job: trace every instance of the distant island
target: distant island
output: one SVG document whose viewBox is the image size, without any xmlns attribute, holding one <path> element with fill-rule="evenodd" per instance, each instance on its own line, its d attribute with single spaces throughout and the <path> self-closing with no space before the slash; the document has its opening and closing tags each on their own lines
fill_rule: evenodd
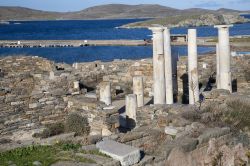
<svg viewBox="0 0 250 166">
<path fill-rule="evenodd" d="M 229 24 L 237 24 L 242 23 L 249 22 L 250 20 L 239 15 L 234 13 L 218 14 L 214 14 L 210 13 L 212 14 L 206 14 L 200 15 L 194 14 L 196 15 L 181 15 L 171 16 L 163 18 L 157 18 L 144 21 L 127 24 L 120 27 L 121 28 L 146 28 L 156 24 L 161 25 L 163 25 L 169 27 L 189 27 L 208 26 L 216 25 Z"/>
<path fill-rule="evenodd" d="M 250 11 L 241 11 L 229 9 L 210 10 L 198 8 L 185 9 L 183 10 L 177 9 L 159 5 L 144 5 L 146 4 L 137 5 L 111 4 L 106 5 L 96 6 L 85 9 L 81 11 L 71 12 L 51 12 L 36 10 L 20 7 L 0 7 L 0 20 L 5 21 L 11 21 L 16 20 L 20 21 L 25 20 L 77 20 L 100 19 L 112 19 L 135 18 L 149 18 L 151 19 L 143 22 L 135 23 L 123 26 L 123 27 L 127 28 L 134 27 L 146 27 L 152 24 L 164 24 L 172 26 L 195 26 L 215 24 L 226 23 L 241 23 L 250 21 L 239 16 L 242 13 L 250 13 Z"/>
</svg>

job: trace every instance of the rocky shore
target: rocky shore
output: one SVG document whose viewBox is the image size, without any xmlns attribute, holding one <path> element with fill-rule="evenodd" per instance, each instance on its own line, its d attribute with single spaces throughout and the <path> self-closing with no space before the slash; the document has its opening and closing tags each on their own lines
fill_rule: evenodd
<svg viewBox="0 0 250 166">
<path fill-rule="evenodd" d="M 195 15 L 189 16 L 191 15 L 186 16 L 180 15 L 182 16 L 171 16 L 167 18 L 158 18 L 150 20 L 139 22 L 129 24 L 121 26 L 120 28 L 147 28 L 153 25 L 154 24 L 164 25 L 168 27 L 189 27 L 208 26 L 216 25 L 231 24 L 235 24 L 249 22 L 250 20 L 243 17 L 237 14 L 220 14 L 222 15 L 216 14 L 205 14 L 201 15 Z"/>
<path fill-rule="evenodd" d="M 3 153 L 9 150 L 32 145 L 47 145 L 60 146 L 55 143 L 69 141 L 74 144 L 80 144 L 83 150 L 72 152 L 73 156 L 78 155 L 88 159 L 87 163 L 91 160 L 92 165 L 121 165 L 117 161 L 104 155 L 92 151 L 98 150 L 95 144 L 101 140 L 110 140 L 122 143 L 114 145 L 119 146 L 127 145 L 135 147 L 142 152 L 136 165 L 167 165 L 171 166 L 184 165 L 215 165 L 219 163 L 224 166 L 248 164 L 250 141 L 249 137 L 250 81 L 250 55 L 245 55 L 232 58 L 233 88 L 235 93 L 231 94 L 225 90 L 216 90 L 214 80 L 214 74 L 216 70 L 216 59 L 214 54 L 198 57 L 200 86 L 204 89 L 204 101 L 193 106 L 184 104 L 186 100 L 185 76 L 187 72 L 187 57 L 180 57 L 177 66 L 177 83 L 175 87 L 175 99 L 177 103 L 173 105 L 151 105 L 153 80 L 152 75 L 153 66 L 152 59 L 134 61 L 130 60 L 118 60 L 111 62 L 101 62 L 79 63 L 72 65 L 56 63 L 37 57 L 15 56 L 0 58 L 0 149 Z M 122 127 L 125 102 L 125 95 L 132 93 L 132 77 L 143 74 L 145 98 L 150 102 L 137 110 L 137 121 L 136 128 L 128 130 Z M 74 113 L 87 118 L 89 133 L 81 136 L 71 132 L 59 133 L 48 138 L 38 138 L 34 136 L 41 133 L 49 126 L 67 121 L 69 116 Z M 101 83 L 107 80 L 111 82 L 112 106 L 110 107 L 99 101 L 99 91 Z M 73 159 L 69 161 L 57 161 L 54 165 L 77 165 Z M 66 154 L 65 149 L 64 151 L 59 154 Z"/>
</svg>

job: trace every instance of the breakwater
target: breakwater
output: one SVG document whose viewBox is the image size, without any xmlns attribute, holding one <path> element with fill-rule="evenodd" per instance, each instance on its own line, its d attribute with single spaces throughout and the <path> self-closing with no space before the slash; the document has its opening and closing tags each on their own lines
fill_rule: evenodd
<svg viewBox="0 0 250 166">
<path fill-rule="evenodd" d="M 30 48 L 49 47 L 77 47 L 96 46 L 143 46 L 150 45 L 152 44 L 151 40 L 18 40 L 20 41 L 14 40 L 0 40 L 0 47 L 3 48 Z M 199 43 L 198 41 L 198 45 L 203 46 L 215 46 L 215 42 L 210 42 L 200 41 Z M 171 44 L 176 46 L 180 46 L 187 45 L 187 42 L 172 42 Z"/>
</svg>

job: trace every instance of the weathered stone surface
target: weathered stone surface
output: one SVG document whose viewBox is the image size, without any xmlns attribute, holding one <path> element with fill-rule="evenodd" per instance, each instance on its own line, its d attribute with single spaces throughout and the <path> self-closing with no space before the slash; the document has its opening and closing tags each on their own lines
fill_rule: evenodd
<svg viewBox="0 0 250 166">
<path fill-rule="evenodd" d="M 46 125 L 59 122 L 64 122 L 69 113 L 75 112 L 87 117 L 91 130 L 91 135 L 86 137 L 74 137 L 74 135 L 61 135 L 35 142 L 46 144 L 52 144 L 60 140 L 67 140 L 89 144 L 95 144 L 101 140 L 104 135 L 115 141 L 138 148 L 148 157 L 143 158 L 139 165 L 166 165 L 166 160 L 170 153 L 175 164 L 177 159 L 184 157 L 184 163 L 192 159 L 191 165 L 198 165 L 203 162 L 204 156 L 207 157 L 207 151 L 200 148 L 207 147 L 209 138 L 218 138 L 220 140 L 216 147 L 220 147 L 226 144 L 225 140 L 233 144 L 242 143 L 249 146 L 249 139 L 246 132 L 241 132 L 247 136 L 243 138 L 237 135 L 237 138 L 217 126 L 227 126 L 217 118 L 223 113 L 222 110 L 228 110 L 227 104 L 237 99 L 248 105 L 249 101 L 249 79 L 248 82 L 245 73 L 249 68 L 250 56 L 243 56 L 241 57 L 233 57 L 232 64 L 233 78 L 237 80 L 237 92 L 232 95 L 227 91 L 216 90 L 213 82 L 205 92 L 203 92 L 204 100 L 201 104 L 201 110 L 197 105 L 192 106 L 179 104 L 169 105 L 147 105 L 137 109 L 137 127 L 130 131 L 119 126 L 122 121 L 118 118 L 123 115 L 124 96 L 132 92 L 132 77 L 142 74 L 144 78 L 145 96 L 152 94 L 152 60 L 132 61 L 128 60 L 109 62 L 99 62 L 79 63 L 77 69 L 73 69 L 70 65 L 64 64 L 55 64 L 43 58 L 21 57 L 10 57 L 0 58 L 0 66 L 4 75 L 0 78 L 0 141 L 0 150 L 6 150 L 31 145 L 34 141 L 32 134 L 34 129 L 41 130 Z M 207 86 L 208 79 L 214 72 L 215 57 L 212 54 L 207 56 L 199 56 L 199 78 L 203 86 Z M 97 100 L 98 96 L 98 84 L 104 80 L 112 82 L 112 101 L 119 101 L 119 106 L 108 108 Z M 178 78 L 180 79 L 186 71 L 186 62 L 185 57 L 181 57 L 178 66 Z M 174 129 L 179 130 L 177 134 L 172 136 L 164 132 L 166 126 L 173 126 Z M 220 149 L 218 152 L 225 152 L 228 156 L 232 156 L 232 147 Z M 99 161 L 100 165 L 117 165 L 117 161 L 112 160 L 106 163 Z M 235 156 L 239 156 L 245 160 L 242 148 L 238 148 Z M 79 80 L 80 89 L 76 91 L 73 86 L 73 81 Z M 52 70 L 54 74 L 54 79 L 50 80 L 48 75 Z M 182 89 L 186 87 L 179 84 L 178 88 Z M 204 109 L 209 105 L 213 109 Z M 201 67 L 205 62 L 206 68 Z M 85 150 L 92 149 L 87 146 Z M 4 141 L 4 138 L 11 141 Z M 179 95 L 183 92 L 179 90 Z M 180 82 L 179 83 L 183 83 L 183 78 Z M 208 90 L 212 87 L 212 91 Z M 176 148 L 178 151 L 174 153 Z"/>
<path fill-rule="evenodd" d="M 97 143 L 96 147 L 97 146 L 99 148 L 100 152 L 101 152 L 110 156 L 115 159 L 120 161 L 121 163 L 121 165 L 126 166 L 132 165 L 138 162 L 139 162 L 140 158 L 140 150 L 136 148 L 123 144 L 110 140 L 104 140 L 104 141 Z"/>
<path fill-rule="evenodd" d="M 167 126 L 165 128 L 165 133 L 169 135 L 176 136 L 178 132 L 178 131 L 175 127 Z"/>
<path fill-rule="evenodd" d="M 153 156 L 149 156 L 147 155 L 143 157 L 141 161 L 137 164 L 134 166 L 144 166 L 149 165 L 153 162 L 154 158 Z"/>
<path fill-rule="evenodd" d="M 211 128 L 204 131 L 203 134 L 198 137 L 199 143 L 200 144 L 207 142 L 212 138 L 217 138 L 219 137 L 230 133 L 230 128 L 224 127 L 226 128 Z"/>
</svg>

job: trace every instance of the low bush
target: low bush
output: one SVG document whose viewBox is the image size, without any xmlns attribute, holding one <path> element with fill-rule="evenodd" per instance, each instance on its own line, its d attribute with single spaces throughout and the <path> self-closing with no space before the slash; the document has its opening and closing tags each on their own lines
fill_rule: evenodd
<svg viewBox="0 0 250 166">
<path fill-rule="evenodd" d="M 190 111 L 186 111 L 182 113 L 182 117 L 188 120 L 195 121 L 199 120 L 201 117 L 200 113 L 194 110 L 188 110 Z"/>
<path fill-rule="evenodd" d="M 245 78 L 247 82 L 250 82 L 250 69 L 246 69 L 244 72 Z"/>
<path fill-rule="evenodd" d="M 61 134 L 65 132 L 65 128 L 63 123 L 54 123 L 56 124 L 51 124 L 46 126 L 46 127 L 43 131 L 42 133 L 37 133 L 32 136 L 34 137 L 47 138 L 53 136 Z"/>
<path fill-rule="evenodd" d="M 74 114 L 70 114 L 67 118 L 65 124 L 65 128 L 66 132 L 75 132 L 76 135 L 88 135 L 90 131 L 90 129 L 89 125 L 88 120 L 87 118 L 75 113 Z"/>
<path fill-rule="evenodd" d="M 86 117 L 82 117 L 81 115 L 75 113 L 69 115 L 66 120 L 65 123 L 58 123 L 47 125 L 45 129 L 44 129 L 42 133 L 36 133 L 32 136 L 34 137 L 39 138 L 46 138 L 57 135 L 67 132 L 75 132 L 76 135 L 88 135 L 90 131 L 88 120 Z"/>
<path fill-rule="evenodd" d="M 229 124 L 237 130 L 241 130 L 248 129 L 249 131 L 250 123 L 250 103 L 246 101 L 243 100 L 245 99 L 231 99 L 233 100 L 228 100 L 226 103 L 228 107 L 228 109 L 224 114 L 224 119 L 227 124 Z"/>
</svg>

